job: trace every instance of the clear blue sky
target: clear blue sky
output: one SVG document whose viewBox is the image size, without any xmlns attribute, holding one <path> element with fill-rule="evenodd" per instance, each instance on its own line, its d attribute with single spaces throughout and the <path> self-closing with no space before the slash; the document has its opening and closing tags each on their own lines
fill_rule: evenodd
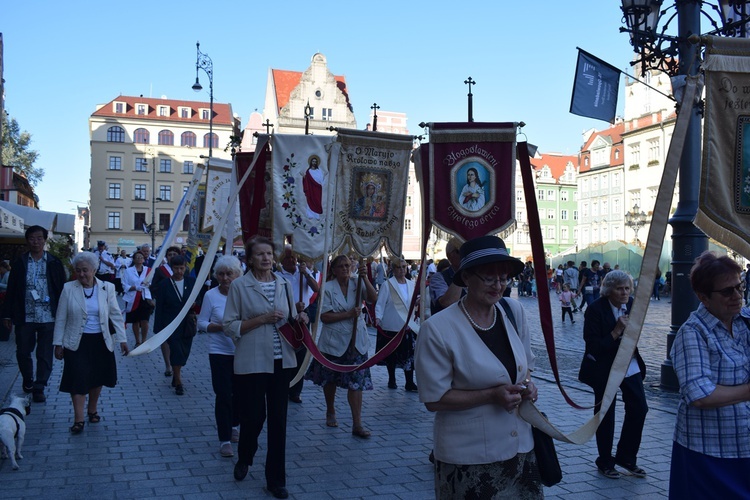
<svg viewBox="0 0 750 500">
<path fill-rule="evenodd" d="M 632 52 L 627 35 L 618 32 L 622 16 L 618 2 L 595 0 L 517 2 L 470 0 L 466 2 L 342 1 L 227 2 L 223 0 L 203 1 L 154 1 L 139 4 L 96 2 L 25 1 L 3 2 L 0 30 L 4 38 L 6 109 L 33 138 L 32 147 L 41 153 L 37 164 L 47 172 L 37 189 L 42 209 L 71 214 L 78 201 L 88 201 L 90 162 L 88 119 L 96 107 L 122 94 L 208 101 L 206 76 L 201 72 L 205 93 L 194 94 L 196 40 L 213 61 L 215 101 L 231 103 L 244 127 L 251 112 L 263 110 L 268 68 L 304 71 L 316 51 L 326 55 L 330 71 L 346 77 L 359 128 L 365 127 L 373 101 L 384 110 L 406 112 L 411 133 L 420 133 L 419 122 L 467 120 L 465 80 L 469 75 L 479 83 L 473 88 L 475 121 L 525 121 L 528 141 L 539 146 L 541 152 L 578 153 L 583 129 L 608 127 L 606 123 L 568 113 L 578 46 L 629 72 Z M 622 110 L 624 82 L 620 82 L 620 106 Z"/>
</svg>

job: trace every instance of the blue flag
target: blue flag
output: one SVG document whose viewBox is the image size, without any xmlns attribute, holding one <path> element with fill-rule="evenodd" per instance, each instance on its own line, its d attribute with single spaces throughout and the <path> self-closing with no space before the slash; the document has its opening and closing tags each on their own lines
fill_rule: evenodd
<svg viewBox="0 0 750 500">
<path fill-rule="evenodd" d="M 619 84 L 620 70 L 609 64 L 578 48 L 579 52 L 571 101 L 570 112 L 582 116 L 613 122 L 616 115 L 617 100 Z"/>
</svg>

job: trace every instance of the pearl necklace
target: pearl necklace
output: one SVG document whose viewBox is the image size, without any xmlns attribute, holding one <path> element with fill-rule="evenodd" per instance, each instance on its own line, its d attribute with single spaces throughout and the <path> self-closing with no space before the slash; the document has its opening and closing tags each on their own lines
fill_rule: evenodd
<svg viewBox="0 0 750 500">
<path fill-rule="evenodd" d="M 462 310 L 471 324 L 475 329 L 483 332 L 487 332 L 491 330 L 495 327 L 497 318 L 497 309 L 493 305 L 493 318 L 492 322 L 490 326 L 486 328 L 479 326 L 470 315 L 465 307 L 464 303 L 464 299 L 459 300 L 459 305 Z"/>
</svg>

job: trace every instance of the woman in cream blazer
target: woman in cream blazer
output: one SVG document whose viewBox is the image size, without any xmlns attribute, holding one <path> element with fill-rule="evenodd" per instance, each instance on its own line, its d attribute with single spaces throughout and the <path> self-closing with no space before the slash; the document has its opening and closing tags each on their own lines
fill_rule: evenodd
<svg viewBox="0 0 750 500">
<path fill-rule="evenodd" d="M 223 320 L 224 334 L 235 340 L 234 370 L 237 382 L 236 390 L 239 394 L 241 430 L 238 451 L 238 460 L 234 469 L 234 478 L 239 481 L 245 478 L 258 447 L 258 438 L 267 416 L 269 422 L 266 467 L 267 489 L 277 498 L 286 498 L 285 446 L 286 438 L 286 423 L 289 383 L 293 377 L 296 364 L 295 352 L 279 332 L 278 328 L 288 321 L 294 309 L 290 283 L 272 272 L 274 257 L 274 244 L 266 238 L 257 237 L 247 241 L 246 248 L 249 270 L 245 275 L 233 281 L 229 288 Z M 307 315 L 301 312 L 298 319 L 307 321 Z"/>
<path fill-rule="evenodd" d="M 74 411 L 74 424 L 70 429 L 71 433 L 78 434 L 83 430 L 85 423 L 83 409 L 88 393 L 88 423 L 97 423 L 101 420 L 97 411 L 98 400 L 103 386 L 114 387 L 117 381 L 116 364 L 114 354 L 115 343 L 119 343 L 123 355 L 128 353 L 124 323 L 116 297 L 115 286 L 111 283 L 101 281 L 94 277 L 98 264 L 97 256 L 89 252 L 81 252 L 72 261 L 77 279 L 64 285 L 56 313 L 53 342 L 56 359 L 65 360 L 60 390 L 71 394 Z M 114 328 L 114 333 L 110 333 L 110 325 Z"/>
</svg>

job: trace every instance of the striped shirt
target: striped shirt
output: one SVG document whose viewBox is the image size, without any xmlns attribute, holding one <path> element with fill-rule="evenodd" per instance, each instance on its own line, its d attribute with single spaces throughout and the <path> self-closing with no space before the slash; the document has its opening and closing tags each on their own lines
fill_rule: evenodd
<svg viewBox="0 0 750 500">
<path fill-rule="evenodd" d="M 274 306 L 276 285 L 276 280 L 268 282 L 260 282 L 263 293 L 269 301 L 273 309 Z M 280 335 L 275 325 L 274 324 L 273 345 L 273 351 L 274 359 L 282 359 L 282 348 Z"/>
<path fill-rule="evenodd" d="M 690 404 L 708 396 L 715 390 L 717 385 L 736 386 L 750 382 L 750 330 L 745 319 L 750 319 L 750 308 L 745 307 L 732 321 L 732 336 L 723 324 L 701 304 L 689 317 L 677 333 L 671 352 L 674 368 L 680 384 L 680 398 L 676 425 L 673 440 L 693 451 L 720 458 L 750 458 L 750 402 L 746 401 L 724 407 L 700 409 Z"/>
</svg>

